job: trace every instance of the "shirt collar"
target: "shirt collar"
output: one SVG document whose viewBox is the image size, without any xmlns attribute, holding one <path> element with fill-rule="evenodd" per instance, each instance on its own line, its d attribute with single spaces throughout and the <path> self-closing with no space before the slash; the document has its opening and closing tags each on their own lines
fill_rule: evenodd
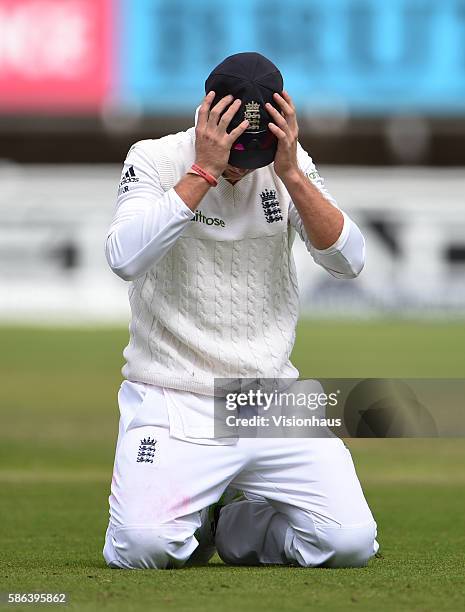
<svg viewBox="0 0 465 612">
<path fill-rule="evenodd" d="M 194 125 L 196 126 L 198 121 L 198 117 L 199 111 L 201 107 L 200 105 L 199 105 L 196 110 L 195 112 Z"/>
</svg>

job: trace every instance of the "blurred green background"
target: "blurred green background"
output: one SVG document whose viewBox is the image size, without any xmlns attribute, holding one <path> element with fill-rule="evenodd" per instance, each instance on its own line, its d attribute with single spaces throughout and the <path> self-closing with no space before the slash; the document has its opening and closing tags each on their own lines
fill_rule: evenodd
<svg viewBox="0 0 465 612">
<path fill-rule="evenodd" d="M 280 568 L 225 568 L 218 559 L 207 569 L 188 569 L 177 572 L 120 572 L 107 569 L 100 554 L 107 520 L 107 504 L 118 418 L 117 393 L 121 382 L 122 350 L 129 338 L 126 329 L 0 327 L 0 423 L 0 453 L 1 513 L 0 530 L 1 590 L 67 591 L 74 609 L 141 609 L 149 604 L 153 609 L 232 610 L 240 606 L 271 610 L 282 609 L 288 583 L 292 585 L 293 597 L 285 603 L 288 610 L 324 606 L 328 609 L 361 609 L 458 610 L 463 592 L 465 477 L 465 445 L 462 439 L 426 440 L 349 440 L 359 476 L 379 525 L 382 556 L 362 570 L 307 570 Z M 465 323 L 416 323 L 405 321 L 350 322 L 309 320 L 300 322 L 293 358 L 303 377 L 465 377 Z"/>
</svg>

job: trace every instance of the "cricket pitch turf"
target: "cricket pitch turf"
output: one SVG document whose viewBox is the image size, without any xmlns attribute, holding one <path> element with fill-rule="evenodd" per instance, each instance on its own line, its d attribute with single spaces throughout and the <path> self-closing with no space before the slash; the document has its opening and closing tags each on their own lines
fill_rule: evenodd
<svg viewBox="0 0 465 612">
<path fill-rule="evenodd" d="M 106 568 L 101 553 L 107 520 L 107 504 L 117 426 L 116 396 L 121 380 L 122 350 L 127 340 L 127 329 L 62 329 L 1 327 L 0 429 L 0 592 L 68 593 L 67 610 L 147 610 L 198 611 L 276 610 L 438 611 L 463 609 L 465 600 L 465 443 L 464 439 L 348 440 L 366 496 L 378 523 L 381 556 L 372 560 L 367 568 L 334 570 L 279 567 L 226 567 L 216 556 L 207 567 L 159 571 L 119 571 Z M 465 323 L 419 323 L 403 321 L 339 322 L 313 320 L 300 322 L 293 359 L 304 377 L 404 377 L 465 378 Z M 0 604 L 1 609 L 30 610 L 33 605 Z"/>
</svg>

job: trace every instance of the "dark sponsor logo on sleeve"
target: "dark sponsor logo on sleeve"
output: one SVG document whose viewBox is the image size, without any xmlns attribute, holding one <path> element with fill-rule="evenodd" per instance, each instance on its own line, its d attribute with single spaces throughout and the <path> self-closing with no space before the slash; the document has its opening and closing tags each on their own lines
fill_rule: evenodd
<svg viewBox="0 0 465 612">
<path fill-rule="evenodd" d="M 134 167 L 131 165 L 125 173 L 123 174 L 119 184 L 118 195 L 119 196 L 129 191 L 129 184 L 139 182 L 139 178 L 135 175 Z"/>
</svg>

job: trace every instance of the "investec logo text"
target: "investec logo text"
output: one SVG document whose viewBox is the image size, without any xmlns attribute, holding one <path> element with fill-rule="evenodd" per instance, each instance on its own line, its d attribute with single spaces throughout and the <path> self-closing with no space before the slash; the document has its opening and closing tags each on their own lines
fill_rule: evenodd
<svg viewBox="0 0 465 612">
<path fill-rule="evenodd" d="M 213 225 L 223 227 L 225 227 L 225 221 L 216 217 L 210 217 L 203 215 L 201 211 L 197 210 L 195 214 L 195 217 L 191 220 L 203 223 L 204 223 L 208 225 Z"/>
</svg>

